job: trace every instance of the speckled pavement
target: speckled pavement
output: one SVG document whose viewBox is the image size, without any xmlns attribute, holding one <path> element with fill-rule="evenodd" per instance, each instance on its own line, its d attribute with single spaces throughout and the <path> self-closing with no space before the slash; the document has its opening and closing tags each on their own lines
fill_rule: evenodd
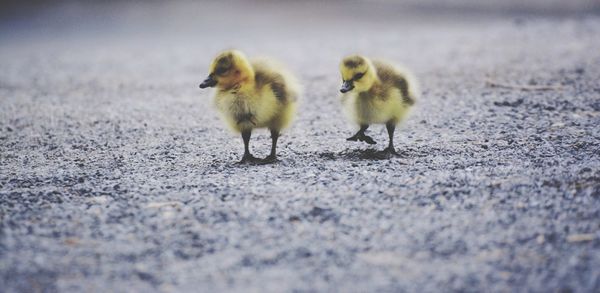
<svg viewBox="0 0 600 293">
<path fill-rule="evenodd" d="M 329 291 L 338 292 L 435 292 L 444 291 L 493 292 L 598 292 L 600 288 L 600 15 L 589 13 L 561 15 L 508 13 L 446 12 L 385 4 L 240 4 L 210 4 L 99 4 L 58 6 L 31 16 L 28 21 L 4 20 L 0 36 L 0 287 L 5 292 L 243 292 Z M 236 165 L 243 151 L 241 138 L 227 131 L 212 105 L 210 92 L 197 89 L 213 56 L 221 50 L 236 47 L 252 56 L 269 55 L 288 65 L 303 83 L 304 93 L 296 122 L 279 140 L 280 163 L 263 166 Z M 368 129 L 378 143 L 375 147 L 345 140 L 356 128 L 343 117 L 338 98 L 340 80 L 337 64 L 343 55 L 356 52 L 391 59 L 412 69 L 420 81 L 423 94 L 411 116 L 396 133 L 396 146 L 405 158 L 373 161 L 360 158 L 366 150 L 383 148 L 388 138 L 383 125 Z M 264 129 L 252 137 L 251 147 L 258 156 L 269 153 L 270 137 Z M 551 86 L 548 90 L 522 90 L 527 87 Z"/>
</svg>

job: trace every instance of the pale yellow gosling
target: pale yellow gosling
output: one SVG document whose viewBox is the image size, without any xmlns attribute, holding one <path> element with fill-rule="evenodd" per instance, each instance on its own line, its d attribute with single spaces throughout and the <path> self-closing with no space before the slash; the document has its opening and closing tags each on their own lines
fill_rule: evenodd
<svg viewBox="0 0 600 293">
<path fill-rule="evenodd" d="M 371 144 L 377 143 L 369 136 L 365 135 L 365 132 L 371 124 L 385 124 L 388 132 L 389 140 L 388 147 L 378 154 L 388 157 L 392 155 L 399 155 L 396 151 L 393 144 L 393 137 L 396 126 L 404 120 L 419 96 L 417 82 L 409 72 L 382 61 L 372 61 L 365 57 L 356 55 L 343 58 L 340 67 L 343 82 L 341 90 L 342 96 L 342 101 L 345 109 L 354 122 L 358 124 L 360 128 L 358 132 L 346 140 L 353 141 L 361 141 Z"/>
<path fill-rule="evenodd" d="M 269 163 L 277 160 L 276 151 L 277 141 L 280 135 L 281 130 L 288 126 L 295 115 L 296 103 L 299 93 L 299 87 L 295 78 L 278 64 L 265 59 L 255 60 L 248 60 L 242 52 L 235 50 L 229 50 L 219 54 L 211 64 L 208 77 L 200 84 L 200 88 L 216 87 L 214 99 L 216 107 L 227 124 L 235 131 L 241 133 L 244 144 L 244 154 L 240 163 Z M 272 140 L 271 153 L 264 159 L 257 159 L 249 152 L 249 143 L 252 131 L 257 128 L 269 128 Z"/>
</svg>

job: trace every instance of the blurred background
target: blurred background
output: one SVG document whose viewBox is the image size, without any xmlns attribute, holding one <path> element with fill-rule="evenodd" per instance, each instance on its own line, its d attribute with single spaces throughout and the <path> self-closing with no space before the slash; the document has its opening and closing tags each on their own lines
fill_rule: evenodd
<svg viewBox="0 0 600 293">
<path fill-rule="evenodd" d="M 234 47 L 246 51 L 250 55 L 270 55 L 286 63 L 300 74 L 317 74 L 311 67 L 317 63 L 332 70 L 320 71 L 317 75 L 337 75 L 337 59 L 346 54 L 359 52 L 396 60 L 418 70 L 424 70 L 423 62 L 438 64 L 447 58 L 444 54 L 455 54 L 461 50 L 450 49 L 449 40 L 457 41 L 468 50 L 486 50 L 490 58 L 496 58 L 488 44 L 501 26 L 520 25 L 532 21 L 585 19 L 600 12 L 600 0 L 576 0 L 570 1 L 548 0 L 487 0 L 483 1 L 471 0 L 415 0 L 393 1 L 379 0 L 335 1 L 20 1 L 1 1 L 0 18 L 0 58 L 16 61 L 28 54 L 44 52 L 56 56 L 56 62 L 76 63 L 90 69 L 100 66 L 109 68 L 128 67 L 131 73 L 157 85 L 173 83 L 174 73 L 194 75 L 195 80 L 200 80 L 211 58 L 221 50 Z M 505 38 L 505 46 L 539 46 L 541 42 L 531 39 L 518 41 Z M 78 77 L 83 78 L 86 74 L 84 68 L 79 68 Z M 3 82 L 9 83 L 18 76 L 4 77 Z M 458 60 L 454 60 L 449 66 L 460 66 Z M 454 57 L 468 58 L 464 52 Z M 415 58 L 420 54 L 427 58 Z"/>
<path fill-rule="evenodd" d="M 303 1 L 139 1 L 132 0 L 92 1 L 31 1 L 3 0 L 1 4 L 0 15 L 2 22 L 3 36 L 16 34 L 21 37 L 44 36 L 49 37 L 59 33 L 63 36 L 79 32 L 89 34 L 90 30 L 98 34 L 124 34 L 141 33 L 158 29 L 184 33 L 208 30 L 215 34 L 220 30 L 234 29 L 238 31 L 246 32 L 256 28 L 267 29 L 261 25 L 274 22 L 280 24 L 270 29 L 312 30 L 315 26 L 334 25 L 342 21 L 346 21 L 376 18 L 383 22 L 388 18 L 414 16 L 418 15 L 423 24 L 434 21 L 436 17 L 450 16 L 461 18 L 465 16 L 494 17 L 513 15 L 529 16 L 536 15 L 571 16 L 578 15 L 597 14 L 600 9 L 600 0 L 574 0 L 570 1 L 550 0 L 479 0 L 397 0 Z M 319 28 L 327 30 L 328 26 Z"/>
</svg>

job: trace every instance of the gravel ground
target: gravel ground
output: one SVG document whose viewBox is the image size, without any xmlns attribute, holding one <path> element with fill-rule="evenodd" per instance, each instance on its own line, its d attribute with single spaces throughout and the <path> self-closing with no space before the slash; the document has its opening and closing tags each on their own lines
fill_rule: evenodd
<svg viewBox="0 0 600 293">
<path fill-rule="evenodd" d="M 519 13 L 445 12 L 386 4 L 341 3 L 285 4 L 112 4 L 60 5 L 21 19 L 4 18 L 0 31 L 0 288 L 6 292 L 96 291 L 100 292 L 165 291 L 333 291 L 352 292 L 379 291 L 598 292 L 600 288 L 600 40 L 600 16 L 594 13 L 566 15 Z M 280 163 L 264 166 L 242 166 L 235 164 L 243 152 L 241 138 L 227 131 L 212 107 L 210 93 L 196 88 L 206 73 L 208 62 L 219 50 L 236 47 L 252 56 L 271 55 L 289 65 L 305 86 L 298 118 L 280 140 Z M 360 159 L 369 146 L 345 141 L 355 129 L 343 116 L 337 96 L 340 80 L 337 65 L 343 55 L 355 52 L 392 59 L 413 69 L 424 92 L 413 114 L 396 133 L 397 148 L 406 154 L 406 158 L 377 161 Z M 258 131 L 251 142 L 255 154 L 265 156 L 271 142 L 266 131 Z M 486 86 L 488 78 L 501 84 L 558 86 L 545 92 Z M 384 126 L 369 129 L 381 149 L 387 140 Z"/>
</svg>

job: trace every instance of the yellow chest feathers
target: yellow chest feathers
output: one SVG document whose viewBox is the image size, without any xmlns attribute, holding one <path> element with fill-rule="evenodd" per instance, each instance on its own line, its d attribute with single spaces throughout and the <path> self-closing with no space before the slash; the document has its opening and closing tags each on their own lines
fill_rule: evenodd
<svg viewBox="0 0 600 293">
<path fill-rule="evenodd" d="M 245 93 L 234 91 L 218 91 L 215 96 L 215 106 L 232 128 L 237 130 L 249 128 L 256 128 L 265 127 L 273 118 L 277 112 L 278 108 L 278 103 L 273 94 L 270 94 L 266 91 L 257 91 L 253 93 Z"/>
<path fill-rule="evenodd" d="M 409 107 L 410 106 L 404 103 L 401 94 L 399 90 L 391 89 L 380 95 L 369 93 L 355 93 L 345 96 L 343 100 L 345 111 L 353 120 L 359 123 L 369 124 L 372 123 L 385 123 L 391 120 L 398 121 L 402 120 L 402 119 Z"/>
</svg>

